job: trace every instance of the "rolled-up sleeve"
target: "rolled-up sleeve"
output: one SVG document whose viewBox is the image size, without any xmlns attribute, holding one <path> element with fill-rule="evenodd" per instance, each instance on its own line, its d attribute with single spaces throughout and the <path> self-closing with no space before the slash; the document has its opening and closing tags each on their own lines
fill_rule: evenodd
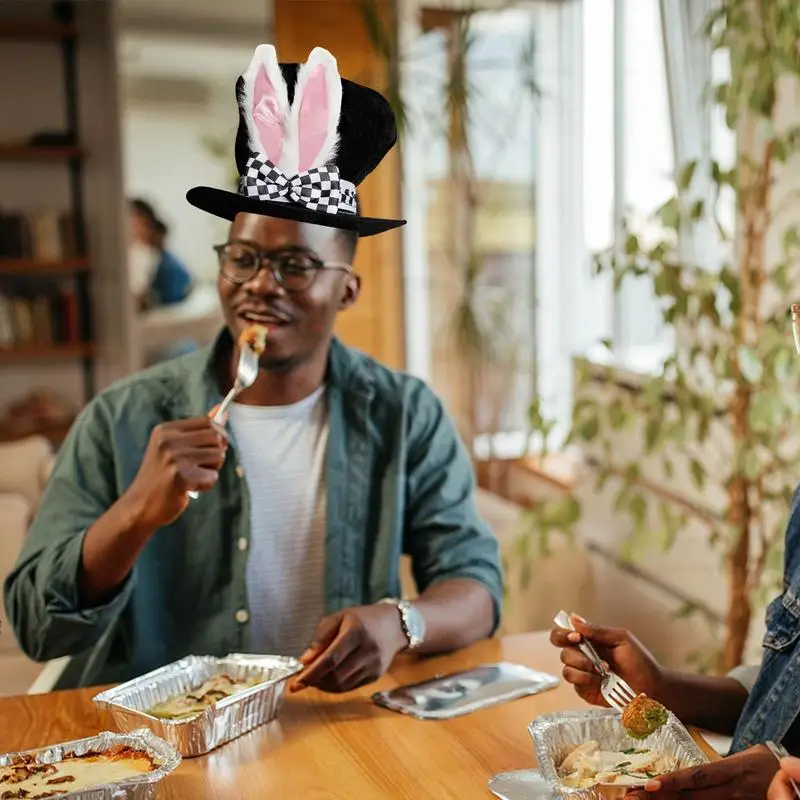
<svg viewBox="0 0 800 800">
<path fill-rule="evenodd" d="M 491 530 L 478 514 L 475 502 L 475 481 L 470 459 L 452 422 L 436 396 L 421 382 L 416 389 L 408 424 L 407 488 L 404 550 L 411 558 L 415 581 L 420 591 L 442 581 L 461 578 L 474 580 L 483 585 L 492 597 L 494 608 L 493 632 L 499 627 L 503 597 L 503 579 L 498 542 Z"/>
<path fill-rule="evenodd" d="M 86 608 L 81 607 L 78 584 L 84 539 L 87 529 L 116 501 L 115 469 L 109 424 L 99 399 L 88 405 L 73 426 L 58 455 L 39 507 L 15 567 L 4 582 L 4 603 L 10 623 L 22 649 L 30 658 L 39 661 L 76 654 L 93 646 L 117 618 L 127 602 L 132 589 L 130 577 L 108 604 Z"/>
</svg>

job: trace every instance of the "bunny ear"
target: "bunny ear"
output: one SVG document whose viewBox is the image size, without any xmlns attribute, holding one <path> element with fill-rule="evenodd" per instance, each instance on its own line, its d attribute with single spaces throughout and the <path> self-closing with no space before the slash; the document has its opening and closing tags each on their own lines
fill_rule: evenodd
<svg viewBox="0 0 800 800">
<path fill-rule="evenodd" d="M 327 50 L 317 47 L 310 54 L 306 63 L 299 68 L 281 165 L 281 169 L 287 174 L 292 175 L 326 164 L 334 159 L 339 142 L 338 127 L 341 110 L 342 86 L 336 60 Z"/>
<path fill-rule="evenodd" d="M 243 74 L 244 83 L 240 103 L 247 126 L 250 150 L 265 156 L 276 166 L 280 160 L 290 110 L 286 85 L 278 63 L 275 48 L 271 45 L 259 45 L 256 49 L 247 71 Z"/>
</svg>

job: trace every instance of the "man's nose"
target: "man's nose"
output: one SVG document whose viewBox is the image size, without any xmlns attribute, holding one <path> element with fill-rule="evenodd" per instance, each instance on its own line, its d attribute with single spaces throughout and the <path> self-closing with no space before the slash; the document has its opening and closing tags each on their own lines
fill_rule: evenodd
<svg viewBox="0 0 800 800">
<path fill-rule="evenodd" d="M 250 292 L 261 295 L 284 295 L 285 291 L 278 281 L 273 271 L 270 267 L 265 265 L 261 267 L 251 279 L 245 284 L 245 288 Z"/>
</svg>

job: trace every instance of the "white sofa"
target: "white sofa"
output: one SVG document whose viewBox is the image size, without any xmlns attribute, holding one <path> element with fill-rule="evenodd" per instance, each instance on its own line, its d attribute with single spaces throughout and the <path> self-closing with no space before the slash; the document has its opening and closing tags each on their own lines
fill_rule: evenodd
<svg viewBox="0 0 800 800">
<path fill-rule="evenodd" d="M 4 580 L 15 563 L 52 466 L 53 452 L 47 440 L 39 436 L 33 436 L 14 442 L 0 444 L 0 583 Z M 5 612 L 0 596 L 0 695 L 25 693 L 35 686 L 37 679 L 43 671 L 43 666 L 28 659 L 19 649 L 5 617 Z"/>
</svg>

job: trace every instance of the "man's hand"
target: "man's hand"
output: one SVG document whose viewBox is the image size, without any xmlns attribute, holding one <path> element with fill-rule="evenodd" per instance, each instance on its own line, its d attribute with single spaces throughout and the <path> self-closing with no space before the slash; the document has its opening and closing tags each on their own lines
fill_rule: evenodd
<svg viewBox="0 0 800 800">
<path fill-rule="evenodd" d="M 646 694 L 653 699 L 660 700 L 660 688 L 663 681 L 663 672 L 654 658 L 638 640 L 627 630 L 590 624 L 577 617 L 572 617 L 577 633 L 558 628 L 551 630 L 550 642 L 561 650 L 561 660 L 564 665 L 562 672 L 565 681 L 573 685 L 577 694 L 588 703 L 599 706 L 607 705 L 600 692 L 600 677 L 589 660 L 576 646 L 584 639 L 592 643 L 598 654 L 613 671 L 629 683 L 635 691 Z"/>
<path fill-rule="evenodd" d="M 800 759 L 796 758 L 784 758 L 780 763 L 780 770 L 776 775 L 771 784 L 768 791 L 767 800 L 795 800 L 796 795 L 792 786 L 791 779 L 800 784 Z"/>
<path fill-rule="evenodd" d="M 637 798 L 641 800 L 715 800 L 764 800 L 771 782 L 778 771 L 778 762 L 765 746 L 758 746 L 718 761 L 666 775 L 648 783 L 644 788 L 628 793 L 626 799 Z"/>
<path fill-rule="evenodd" d="M 300 658 L 305 666 L 289 690 L 295 692 L 309 686 L 330 692 L 345 692 L 375 681 L 384 674 L 397 654 L 408 645 L 407 639 L 403 630 L 398 608 L 391 604 L 378 604 L 351 608 L 331 615 L 323 619 L 318 627 L 314 643 Z"/>
<path fill-rule="evenodd" d="M 166 422 L 159 425 L 152 431 L 142 463 L 135 479 L 122 498 L 143 529 L 154 531 L 172 522 L 184 511 L 188 504 L 187 491 L 207 491 L 214 486 L 225 458 L 227 443 L 224 431 L 207 417 Z"/>
</svg>

